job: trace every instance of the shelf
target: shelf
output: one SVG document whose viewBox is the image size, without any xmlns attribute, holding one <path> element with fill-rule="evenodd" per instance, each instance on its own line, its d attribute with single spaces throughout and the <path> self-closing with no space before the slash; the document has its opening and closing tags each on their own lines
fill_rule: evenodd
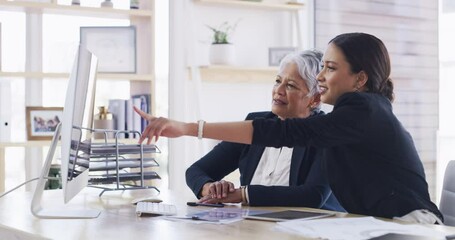
<svg viewBox="0 0 455 240">
<path fill-rule="evenodd" d="M 98 79 L 103 79 L 122 80 L 126 80 L 124 79 L 135 81 L 152 81 L 154 80 L 154 76 L 150 74 L 120 74 L 110 73 L 112 74 L 106 73 L 100 73 L 96 75 Z"/>
<path fill-rule="evenodd" d="M 11 147 L 41 147 L 50 146 L 51 142 L 52 141 L 43 140 L 45 141 L 35 141 L 15 142 L 0 142 L 0 148 Z M 138 139 L 119 139 L 120 144 L 121 143 L 130 144 L 136 144 L 138 143 Z M 102 140 L 95 140 L 92 142 L 97 143 L 101 143 L 104 141 Z M 114 139 L 109 139 L 110 141 L 114 141 Z M 60 140 L 58 144 L 60 145 Z"/>
<path fill-rule="evenodd" d="M 0 144 L 0 148 L 9 147 L 39 147 L 50 146 L 51 142 L 52 141 L 28 141 L 26 142 L 1 142 Z"/>
<path fill-rule="evenodd" d="M 124 19 L 128 19 L 132 17 L 146 17 L 148 18 L 152 16 L 152 11 L 148 10 L 139 10 L 120 9 L 89 7 L 70 5 L 60 5 L 53 3 L 30 2 L 14 1 L 10 1 L 0 0 L 0 10 L 5 11 L 33 12 L 50 14 L 69 15 L 92 17 L 111 18 Z"/>
<path fill-rule="evenodd" d="M 70 74 L 66 73 L 54 73 L 34 72 L 0 72 L 0 77 L 26 78 L 42 79 L 45 78 L 63 78 L 68 79 Z M 112 73 L 97 73 L 97 79 L 103 79 L 122 80 L 145 81 L 153 81 L 155 77 L 151 74 L 146 74 Z"/>
<path fill-rule="evenodd" d="M 304 8 L 304 4 L 300 3 L 267 3 L 251 1 L 231 0 L 193 0 L 197 3 L 200 4 L 218 6 L 238 7 L 247 8 L 257 8 L 267 10 L 276 10 L 297 11 L 301 10 Z"/>
<path fill-rule="evenodd" d="M 202 82 L 234 83 L 268 83 L 273 84 L 278 71 L 278 67 L 267 67 L 261 68 L 243 67 L 231 66 L 215 65 L 210 66 L 206 66 L 198 67 L 200 72 Z M 188 73 L 191 74 L 191 69 L 189 69 Z"/>
<path fill-rule="evenodd" d="M 33 72 L 0 72 L 0 77 L 4 77 L 23 78 L 68 78 L 70 74 L 66 73 L 53 73 Z"/>
</svg>

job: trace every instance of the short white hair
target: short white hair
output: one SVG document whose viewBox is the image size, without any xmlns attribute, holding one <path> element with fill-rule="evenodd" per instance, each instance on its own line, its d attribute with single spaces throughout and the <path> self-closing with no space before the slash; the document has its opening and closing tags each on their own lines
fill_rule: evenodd
<svg viewBox="0 0 455 240">
<path fill-rule="evenodd" d="M 298 52 L 294 52 L 287 55 L 281 60 L 279 68 L 279 72 L 282 72 L 287 65 L 291 63 L 295 63 L 298 69 L 300 77 L 305 81 L 306 85 L 309 90 L 308 96 L 313 96 L 319 93 L 319 90 L 317 78 L 318 73 L 321 71 L 321 64 L 323 53 L 317 50 L 305 50 Z M 320 103 L 314 110 L 318 111 L 320 108 Z"/>
</svg>

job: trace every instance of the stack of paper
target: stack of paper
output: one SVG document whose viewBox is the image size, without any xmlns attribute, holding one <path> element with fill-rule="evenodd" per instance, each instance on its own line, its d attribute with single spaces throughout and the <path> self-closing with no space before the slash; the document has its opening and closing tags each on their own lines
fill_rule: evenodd
<svg viewBox="0 0 455 240">
<path fill-rule="evenodd" d="M 0 239 L 14 239 L 18 240 L 22 239 L 31 240 L 49 240 L 49 238 L 45 238 L 39 235 L 34 234 L 26 232 L 3 225 L 0 224 Z"/>
<path fill-rule="evenodd" d="M 165 219 L 177 221 L 188 221 L 193 223 L 202 224 L 228 224 L 243 220 L 244 217 L 250 214 L 255 214 L 264 213 L 264 211 L 257 210 L 253 210 L 238 208 L 233 208 L 228 207 L 224 208 L 214 208 L 204 211 L 199 211 L 188 214 L 184 216 L 169 216 L 165 217 Z"/>
<path fill-rule="evenodd" d="M 388 222 L 376 219 L 372 217 L 362 217 L 360 218 L 336 218 L 312 220 L 296 220 L 281 222 L 278 223 L 278 229 L 299 234 L 311 238 L 320 238 L 332 240 L 364 240 L 390 233 L 395 233 L 422 236 L 426 236 L 432 239 L 445 239 L 445 235 L 441 232 L 422 225 L 412 224 L 400 224 L 393 222 Z"/>
</svg>

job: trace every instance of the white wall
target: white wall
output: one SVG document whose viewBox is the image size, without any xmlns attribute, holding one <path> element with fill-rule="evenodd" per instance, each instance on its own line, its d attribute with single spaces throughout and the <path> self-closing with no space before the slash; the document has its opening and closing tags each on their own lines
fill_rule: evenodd
<svg viewBox="0 0 455 240">
<path fill-rule="evenodd" d="M 374 35 L 383 40 L 391 56 L 392 70 L 391 78 L 393 79 L 395 87 L 395 100 L 393 104 L 394 112 L 413 137 L 416 147 L 424 166 L 431 196 L 435 201 L 437 193 L 436 184 L 436 145 L 436 133 L 438 129 L 438 95 L 439 91 L 438 58 L 438 2 L 433 0 L 395 0 L 391 1 L 387 0 L 370 1 L 364 0 L 317 0 L 315 4 L 315 24 L 316 47 L 324 48 L 329 40 L 341 33 L 348 32 L 366 32 Z"/>
<path fill-rule="evenodd" d="M 207 121 L 236 121 L 243 120 L 249 112 L 260 111 L 269 111 L 271 106 L 272 96 L 272 90 L 273 78 L 269 84 L 265 83 L 261 84 L 239 83 L 232 84 L 226 83 L 202 83 L 201 114 L 202 118 Z"/>
</svg>

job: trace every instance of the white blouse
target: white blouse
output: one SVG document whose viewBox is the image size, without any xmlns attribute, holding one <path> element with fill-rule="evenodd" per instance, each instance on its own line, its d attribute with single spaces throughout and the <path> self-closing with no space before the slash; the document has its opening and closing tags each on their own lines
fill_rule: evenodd
<svg viewBox="0 0 455 240">
<path fill-rule="evenodd" d="M 292 156 L 293 148 L 289 148 L 285 147 L 280 148 L 266 147 L 263 153 L 259 163 L 256 169 L 251 182 L 250 185 L 278 186 L 289 186 L 289 179 L 291 160 Z"/>
</svg>

